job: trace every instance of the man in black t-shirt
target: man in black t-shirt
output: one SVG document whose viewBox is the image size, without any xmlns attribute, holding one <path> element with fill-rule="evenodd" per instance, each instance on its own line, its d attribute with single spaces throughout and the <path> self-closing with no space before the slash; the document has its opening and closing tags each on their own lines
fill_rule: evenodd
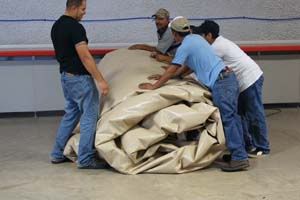
<svg viewBox="0 0 300 200">
<path fill-rule="evenodd" d="M 78 168 L 83 169 L 97 169 L 106 167 L 106 164 L 100 162 L 95 159 L 95 155 L 94 142 L 99 110 L 99 96 L 97 88 L 94 81 L 94 78 L 103 96 L 107 95 L 109 88 L 107 83 L 97 68 L 95 62 L 88 49 L 88 41 L 84 27 L 79 22 L 86 13 L 86 0 L 67 0 L 65 13 L 54 24 L 51 31 L 51 36 L 57 59 L 60 65 L 61 80 L 64 96 L 66 101 L 65 110 L 65 114 L 59 127 L 51 156 L 51 163 L 56 164 L 65 162 L 69 160 L 63 154 L 64 149 L 66 144 L 78 122 L 80 122 L 80 139 L 78 151 Z"/>
</svg>

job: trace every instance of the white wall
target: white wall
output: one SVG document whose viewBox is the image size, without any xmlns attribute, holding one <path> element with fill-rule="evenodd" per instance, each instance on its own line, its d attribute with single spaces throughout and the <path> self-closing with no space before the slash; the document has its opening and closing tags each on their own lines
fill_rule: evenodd
<svg viewBox="0 0 300 200">
<path fill-rule="evenodd" d="M 0 62 L 0 89 L 1 93 L 0 100 L 0 113 L 10 112 L 43 111 L 64 110 L 64 100 L 60 82 L 60 78 L 58 64 L 54 61 L 7 61 L 5 62 Z M 264 72 L 265 81 L 264 84 L 264 103 L 300 103 L 300 59 L 299 55 L 270 55 L 254 56 L 255 61 L 260 65 Z"/>
<path fill-rule="evenodd" d="M 135 17 L 149 17 L 160 7 L 167 8 L 171 13 L 171 17 L 182 15 L 191 18 L 228 17 L 241 16 L 278 18 L 287 17 L 300 17 L 300 0 L 159 0 L 88 0 L 88 7 L 85 19 L 109 19 Z M 0 112 L 40 111 L 47 110 L 62 110 L 64 102 L 60 85 L 57 61 L 0 61 Z M 0 0 L 0 49 L 8 47 L 13 47 L 17 48 L 36 45 L 52 47 L 50 39 L 50 30 L 53 22 L 1 22 L 4 19 L 56 19 L 64 12 L 66 0 Z M 256 60 L 265 72 L 265 103 L 275 103 L 300 102 L 300 61 L 299 56 L 277 56 L 263 57 Z M 245 42 L 249 41 L 255 43 L 260 42 L 271 43 L 275 40 L 283 42 L 300 41 L 300 20 L 276 22 L 258 21 L 238 19 L 240 20 L 221 20 L 217 21 L 221 26 L 221 33 L 232 40 Z M 84 23 L 90 40 L 90 44 L 111 45 L 128 44 L 142 42 L 156 42 L 156 37 L 154 23 L 151 19 L 141 20 L 116 22 Z M 193 24 L 200 24 L 202 21 L 192 21 Z"/>
<path fill-rule="evenodd" d="M 60 82 L 59 68 L 57 63 L 54 59 L 53 61 L 0 61 L 0 90 L 1 94 L 0 99 L 0 113 L 11 112 L 24 112 L 39 111 L 64 110 L 64 100 Z"/>
<path fill-rule="evenodd" d="M 171 13 L 171 17 L 182 15 L 191 18 L 224 17 L 241 16 L 264 17 L 276 18 L 287 17 L 300 17 L 300 0 L 183 0 L 105 0 L 88 0 L 88 7 L 85 19 L 106 19 L 136 17 L 149 17 L 160 7 L 167 8 Z M 300 40 L 300 20 L 289 22 L 290 21 L 276 22 L 256 21 L 239 19 L 241 20 L 226 20 L 218 21 L 222 27 L 222 34 L 235 41 L 251 41 L 274 40 Z M 156 42 L 155 28 L 151 19 L 145 20 L 126 21 L 118 22 L 84 23 L 91 43 L 108 44 L 146 42 Z M 0 0 L 0 19 L 57 19 L 64 12 L 66 0 L 28 0 L 24 1 L 16 0 Z M 20 22 L 16 23 L 6 22 L 0 22 L 0 48 L 4 45 L 41 44 L 51 44 L 49 33 L 53 22 Z M 202 21 L 192 21 L 193 24 L 200 24 Z"/>
</svg>

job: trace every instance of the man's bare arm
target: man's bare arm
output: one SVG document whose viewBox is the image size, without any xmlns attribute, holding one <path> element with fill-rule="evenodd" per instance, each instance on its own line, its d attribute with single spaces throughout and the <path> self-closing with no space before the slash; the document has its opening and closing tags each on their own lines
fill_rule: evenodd
<svg viewBox="0 0 300 200">
<path fill-rule="evenodd" d="M 89 51 L 88 46 L 86 43 L 87 42 L 81 42 L 77 44 L 76 44 L 75 48 L 84 66 L 91 75 L 96 81 L 101 90 L 101 91 L 103 95 L 107 95 L 109 91 L 109 89 L 108 85 L 106 81 L 103 77 L 101 73 L 97 68 L 94 59 Z"/>
<path fill-rule="evenodd" d="M 171 78 L 178 78 L 178 77 L 182 78 L 193 72 L 192 70 L 185 66 L 180 66 L 182 67 L 177 67 L 177 70 L 176 71 Z M 150 80 L 158 80 L 163 76 L 159 74 L 155 74 L 150 76 L 147 78 Z M 167 71 L 168 70 L 170 66 L 164 66 L 164 69 Z"/>
<path fill-rule="evenodd" d="M 181 66 L 181 67 L 177 69 L 176 74 L 175 72 L 174 77 L 180 77 L 178 76 L 183 77 L 184 77 L 188 75 L 193 72 L 191 69 L 186 66 Z"/>
<path fill-rule="evenodd" d="M 134 50 L 143 50 L 153 52 L 153 51 L 157 52 L 157 51 L 156 47 L 151 46 L 146 44 L 136 44 L 131 46 L 127 49 Z"/>
<path fill-rule="evenodd" d="M 148 83 L 143 83 L 139 84 L 139 88 L 142 89 L 147 89 L 151 90 L 156 89 L 160 87 L 165 83 L 171 78 L 173 77 L 176 72 L 178 67 L 175 65 L 170 65 L 166 71 L 164 73 L 154 84 Z"/>
<path fill-rule="evenodd" d="M 155 57 L 157 61 L 166 63 L 167 64 L 171 64 L 171 63 L 173 59 L 173 57 L 171 56 L 161 54 L 157 54 L 156 57 Z"/>
</svg>

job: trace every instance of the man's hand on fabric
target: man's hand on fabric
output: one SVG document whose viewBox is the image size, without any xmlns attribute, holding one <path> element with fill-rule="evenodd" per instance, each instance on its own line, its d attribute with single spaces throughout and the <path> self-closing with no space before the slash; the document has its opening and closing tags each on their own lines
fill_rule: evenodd
<svg viewBox="0 0 300 200">
<path fill-rule="evenodd" d="M 141 83 L 140 85 L 139 83 L 139 88 L 142 89 L 151 90 L 155 89 L 153 84 L 149 83 Z"/>
<path fill-rule="evenodd" d="M 109 87 L 107 83 L 103 81 L 101 82 L 97 82 L 98 85 L 100 90 L 101 90 L 101 94 L 104 96 L 106 96 L 109 92 Z"/>
<path fill-rule="evenodd" d="M 156 57 L 155 57 L 157 61 L 161 62 L 165 61 L 164 57 L 165 59 L 164 55 L 157 54 Z"/>
<path fill-rule="evenodd" d="M 157 57 L 158 53 L 154 51 L 155 52 L 151 52 L 150 57 L 155 58 Z"/>
<path fill-rule="evenodd" d="M 167 70 L 169 67 L 170 66 L 161 66 L 162 69 Z"/>
</svg>

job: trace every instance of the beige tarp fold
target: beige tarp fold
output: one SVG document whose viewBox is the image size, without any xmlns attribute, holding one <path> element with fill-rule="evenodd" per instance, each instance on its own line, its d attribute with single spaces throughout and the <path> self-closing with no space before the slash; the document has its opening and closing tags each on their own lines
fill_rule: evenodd
<svg viewBox="0 0 300 200">
<path fill-rule="evenodd" d="M 95 140 L 95 145 L 98 155 L 104 159 L 115 169 L 122 173 L 128 174 L 147 173 L 182 173 L 197 170 L 209 166 L 225 149 L 225 142 L 223 129 L 218 109 L 212 105 L 210 92 L 191 81 L 184 80 L 171 80 L 164 87 L 151 91 L 145 91 L 138 89 L 138 83 L 146 82 L 149 75 L 163 72 L 162 64 L 151 58 L 149 52 L 137 50 L 120 49 L 107 54 L 101 61 L 98 67 L 109 82 L 110 88 L 110 95 L 105 97 L 101 117 L 98 122 Z M 75 134 L 69 141 L 63 153 L 70 158 L 75 159 L 78 146 L 79 135 Z"/>
</svg>

